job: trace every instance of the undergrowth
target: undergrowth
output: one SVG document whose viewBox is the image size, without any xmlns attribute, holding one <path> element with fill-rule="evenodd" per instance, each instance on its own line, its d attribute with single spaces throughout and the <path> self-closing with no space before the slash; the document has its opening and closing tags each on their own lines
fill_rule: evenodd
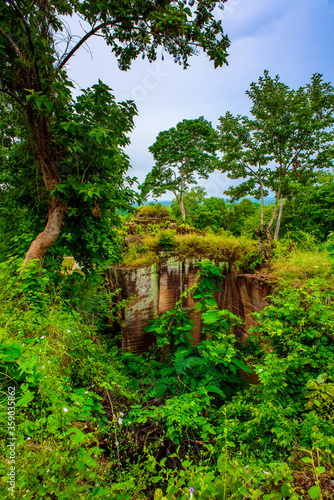
<svg viewBox="0 0 334 500">
<path fill-rule="evenodd" d="M 6 500 L 12 498 L 9 475 L 11 465 L 9 439 L 15 435 L 15 479 L 14 498 L 64 500 L 95 498 L 122 500 L 231 499 L 332 499 L 334 441 L 332 432 L 334 416 L 334 296 L 322 274 L 296 287 L 285 286 L 274 292 L 267 307 L 257 317 L 258 323 L 246 344 L 236 343 L 232 327 L 241 320 L 228 312 L 218 310 L 214 295 L 221 285 L 221 268 L 204 259 L 199 266 L 199 281 L 184 294 L 192 294 L 196 309 L 201 315 L 206 339 L 194 346 L 191 341 L 192 322 L 181 301 L 172 309 L 150 323 L 147 330 L 156 337 L 156 345 L 144 356 L 120 352 L 108 329 L 109 320 L 118 315 L 115 292 L 107 292 L 104 276 L 97 273 L 54 274 L 30 265 L 19 276 L 16 261 L 0 265 L 0 370 L 2 374 L 0 399 L 1 467 L 0 497 Z M 241 375 L 246 371 L 256 373 L 260 383 L 252 386 Z M 15 427 L 7 404 L 15 398 Z M 235 242 L 230 240 L 229 255 L 236 255 Z M 193 238 L 187 239 L 190 247 L 195 244 Z"/>
<path fill-rule="evenodd" d="M 285 283 L 289 283 L 292 286 L 297 283 L 305 282 L 309 279 L 317 277 L 327 281 L 331 282 L 331 276 L 333 273 L 331 265 L 331 258 L 326 249 L 317 245 L 313 238 L 308 238 L 305 242 L 306 236 L 305 234 L 304 243 L 297 246 L 295 242 L 287 239 L 280 242 L 276 245 L 274 258 L 272 262 L 272 272 L 278 279 L 283 279 Z"/>
</svg>

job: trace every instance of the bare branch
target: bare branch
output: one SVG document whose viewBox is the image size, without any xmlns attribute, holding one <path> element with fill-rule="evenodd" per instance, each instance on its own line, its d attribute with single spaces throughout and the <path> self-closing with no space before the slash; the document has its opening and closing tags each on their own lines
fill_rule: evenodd
<svg viewBox="0 0 334 500">
<path fill-rule="evenodd" d="M 101 29 L 111 23 L 105 22 L 100 24 L 84 35 L 68 54 L 65 57 L 59 64 L 57 68 L 62 69 L 64 66 L 73 55 L 81 46 L 87 40 Z"/>
</svg>

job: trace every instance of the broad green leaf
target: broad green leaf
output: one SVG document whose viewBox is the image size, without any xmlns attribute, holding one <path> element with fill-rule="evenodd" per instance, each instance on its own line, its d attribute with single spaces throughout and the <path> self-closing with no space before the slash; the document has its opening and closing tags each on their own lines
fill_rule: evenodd
<svg viewBox="0 0 334 500">
<path fill-rule="evenodd" d="M 281 486 L 281 492 L 284 498 L 288 498 L 290 497 L 292 493 L 291 489 L 289 485 L 285 483 L 284 482 Z"/>
<path fill-rule="evenodd" d="M 319 486 L 315 485 L 308 490 L 308 493 L 310 497 L 312 500 L 319 499 L 321 496 L 321 488 Z"/>
</svg>

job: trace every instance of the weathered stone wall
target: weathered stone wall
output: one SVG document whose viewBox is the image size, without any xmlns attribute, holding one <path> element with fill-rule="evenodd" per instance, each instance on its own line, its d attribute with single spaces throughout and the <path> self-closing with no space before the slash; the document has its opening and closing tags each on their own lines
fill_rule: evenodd
<svg viewBox="0 0 334 500">
<path fill-rule="evenodd" d="M 112 270 L 113 278 L 118 286 L 122 289 L 123 297 L 128 298 L 133 294 L 137 297 L 129 304 L 124 313 L 124 317 L 121 322 L 122 342 L 123 349 L 139 353 L 146 351 L 154 341 L 154 336 L 142 330 L 151 319 L 172 308 L 185 290 L 195 284 L 198 270 L 194 265 L 201 259 L 197 257 L 189 258 L 179 262 L 174 256 L 151 266 L 133 269 L 125 268 L 116 268 Z M 227 309 L 240 317 L 244 321 L 244 325 L 236 326 L 235 334 L 242 342 L 247 335 L 248 328 L 255 324 L 255 320 L 249 315 L 264 308 L 266 304 L 265 298 L 270 292 L 270 284 L 258 275 L 243 275 L 229 272 L 222 282 L 222 290 L 217 293 L 217 301 L 220 309 Z M 200 313 L 194 312 L 194 301 L 190 295 L 183 301 L 183 306 L 194 322 L 194 326 L 192 335 L 194 345 L 202 340 Z"/>
</svg>

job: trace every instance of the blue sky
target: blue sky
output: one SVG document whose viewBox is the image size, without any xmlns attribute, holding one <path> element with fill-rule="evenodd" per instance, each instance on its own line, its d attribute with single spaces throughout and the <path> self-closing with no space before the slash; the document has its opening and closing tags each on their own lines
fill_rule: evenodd
<svg viewBox="0 0 334 500">
<path fill-rule="evenodd" d="M 272 76 L 279 74 L 282 81 L 294 89 L 309 82 L 313 73 L 323 73 L 325 81 L 334 82 L 334 0 L 228 0 L 223 11 L 217 9 L 217 16 L 223 20 L 224 31 L 228 34 L 231 41 L 228 60 L 229 66 L 216 69 L 204 54 L 191 58 L 190 67 L 185 71 L 168 57 L 150 64 L 145 60 L 135 61 L 129 71 L 123 73 L 119 70 L 114 57 L 100 37 L 89 41 L 89 51 L 82 47 L 69 64 L 69 77 L 73 79 L 79 88 L 85 88 L 94 84 L 100 79 L 112 88 L 118 100 L 131 99 L 136 101 L 139 114 L 135 121 L 136 128 L 131 135 L 131 145 L 126 149 L 133 168 L 128 173 L 142 181 L 153 166 L 154 161 L 148 150 L 159 132 L 176 125 L 179 121 L 203 116 L 217 126 L 219 117 L 230 111 L 234 114 L 249 114 L 250 102 L 245 93 L 252 81 L 257 81 L 267 68 Z M 207 182 L 200 180 L 200 184 L 205 186 L 210 196 L 224 196 L 223 192 L 233 183 L 222 174 L 214 173 Z M 166 194 L 162 199 L 172 199 L 172 194 Z"/>
</svg>

